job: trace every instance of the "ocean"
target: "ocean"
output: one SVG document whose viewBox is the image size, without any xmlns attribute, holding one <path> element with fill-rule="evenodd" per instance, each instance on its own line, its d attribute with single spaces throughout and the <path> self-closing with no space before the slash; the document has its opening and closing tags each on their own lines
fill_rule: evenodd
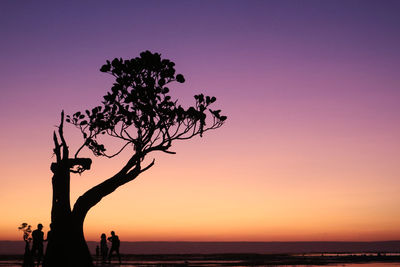
<svg viewBox="0 0 400 267">
<path fill-rule="evenodd" d="M 120 252 L 124 254 L 212 254 L 235 253 L 283 254 L 316 253 L 380 253 L 400 253 L 400 241 L 364 242 L 146 242 L 123 242 L 122 240 L 121 245 Z M 0 255 L 12 255 L 23 254 L 25 245 L 23 241 L 0 241 Z M 95 249 L 99 242 L 91 241 L 87 241 L 89 248 L 94 255 Z"/>
</svg>

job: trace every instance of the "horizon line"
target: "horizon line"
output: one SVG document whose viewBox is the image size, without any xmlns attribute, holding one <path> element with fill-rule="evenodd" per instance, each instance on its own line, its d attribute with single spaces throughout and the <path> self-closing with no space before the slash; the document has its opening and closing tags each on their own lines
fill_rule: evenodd
<svg viewBox="0 0 400 267">
<path fill-rule="evenodd" d="M 318 243 L 329 243 L 327 242 L 334 243 L 371 243 L 392 242 L 400 242 L 400 238 L 399 240 L 389 240 L 367 241 L 338 241 L 332 240 L 328 241 L 326 240 L 320 241 L 316 240 L 312 241 L 132 241 L 126 240 L 120 242 L 124 242 L 139 243 Z M 24 240 L 0 240 L 0 242 L 24 242 Z M 86 242 L 97 242 L 99 241 L 90 240 L 86 240 Z"/>
</svg>

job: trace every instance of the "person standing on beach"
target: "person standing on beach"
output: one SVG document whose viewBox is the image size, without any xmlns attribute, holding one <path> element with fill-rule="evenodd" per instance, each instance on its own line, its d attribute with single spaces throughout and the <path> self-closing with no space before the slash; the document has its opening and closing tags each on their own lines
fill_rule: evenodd
<svg viewBox="0 0 400 267">
<path fill-rule="evenodd" d="M 47 232 L 47 236 L 45 240 L 43 241 L 46 242 L 50 242 L 52 239 L 52 233 L 53 223 L 50 223 L 49 228 L 50 226 L 50 230 Z M 47 244 L 46 248 L 45 255 L 44 254 L 43 264 L 47 264 L 46 263 L 49 259 L 48 260 L 48 255 L 51 254 L 47 251 L 49 251 L 49 247 Z"/>
<path fill-rule="evenodd" d="M 100 249 L 102 261 L 102 263 L 105 263 L 107 258 L 108 250 L 106 237 L 105 233 L 102 233 L 101 238 L 100 245 Z"/>
<path fill-rule="evenodd" d="M 116 236 L 114 231 L 111 231 L 111 237 L 108 238 L 108 239 L 111 243 L 111 247 L 108 258 L 109 264 L 111 261 L 111 257 L 113 252 L 115 251 L 118 257 L 120 265 L 121 263 L 121 259 L 119 251 L 120 243 L 119 237 L 117 235 Z"/>
<path fill-rule="evenodd" d="M 44 234 L 42 230 L 43 229 L 43 225 L 39 223 L 37 227 L 37 229 L 32 232 L 32 253 L 37 260 L 37 266 L 39 266 L 43 256 L 43 248 Z"/>
<path fill-rule="evenodd" d="M 43 241 L 48 241 L 52 239 L 52 225 L 54 224 L 50 223 L 49 228 L 50 226 L 50 230 L 47 232 L 47 236 L 46 240 Z"/>
</svg>

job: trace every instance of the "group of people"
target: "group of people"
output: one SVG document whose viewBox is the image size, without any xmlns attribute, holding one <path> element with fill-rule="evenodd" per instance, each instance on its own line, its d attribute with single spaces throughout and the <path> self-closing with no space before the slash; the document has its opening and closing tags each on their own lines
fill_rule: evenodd
<svg viewBox="0 0 400 267">
<path fill-rule="evenodd" d="M 100 247 L 98 245 L 96 248 L 96 256 L 98 260 L 100 255 L 101 255 L 101 259 L 104 264 L 108 259 L 110 263 L 113 252 L 115 252 L 118 257 L 119 262 L 121 263 L 121 259 L 119 251 L 120 243 L 119 237 L 117 235 L 116 236 L 114 231 L 111 231 L 111 236 L 107 238 L 106 239 L 106 234 L 104 233 L 101 234 Z M 109 251 L 108 252 L 107 240 L 111 242 L 111 247 Z"/>
<path fill-rule="evenodd" d="M 35 258 L 37 262 L 37 266 L 40 266 L 42 259 L 43 259 L 44 245 L 43 243 L 50 240 L 51 238 L 51 230 L 48 231 L 46 240 L 45 238 L 44 240 L 44 234 L 42 230 L 43 229 L 43 225 L 39 223 L 36 230 L 32 231 L 31 237 L 32 243 L 32 247 L 33 248 L 29 249 L 29 245 L 30 239 L 27 234 L 23 236 L 26 243 L 25 249 L 24 260 L 24 266 L 33 266 L 34 264 L 34 260 Z M 51 228 L 51 223 L 50 225 L 50 230 Z"/>
<path fill-rule="evenodd" d="M 117 256 L 120 263 L 121 263 L 121 259 L 119 251 L 120 246 L 120 242 L 119 238 L 114 231 L 111 231 L 111 236 L 107 238 L 105 233 L 101 234 L 100 248 L 98 245 L 96 248 L 96 257 L 98 261 L 100 254 L 103 263 L 107 262 L 105 261 L 111 262 L 111 258 L 114 251 Z M 51 240 L 51 230 L 52 224 L 50 224 L 50 229 L 47 233 L 47 237 L 48 238 L 44 239 L 43 225 L 39 223 L 36 230 L 32 231 L 32 247 L 29 254 L 36 258 L 37 266 L 40 266 L 43 256 L 44 246 L 44 242 Z M 107 240 L 111 243 L 111 247 L 109 250 L 107 244 Z M 29 243 L 27 243 L 27 248 L 29 253 Z"/>
</svg>

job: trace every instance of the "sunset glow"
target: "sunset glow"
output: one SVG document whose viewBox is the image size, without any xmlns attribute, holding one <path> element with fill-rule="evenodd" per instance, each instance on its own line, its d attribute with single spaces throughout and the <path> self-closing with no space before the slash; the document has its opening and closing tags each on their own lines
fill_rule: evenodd
<svg viewBox="0 0 400 267">
<path fill-rule="evenodd" d="M 42 222 L 45 233 L 50 229 L 51 191 L 52 134 L 59 122 L 62 109 L 67 114 L 97 106 L 113 82 L 112 77 L 98 70 L 106 60 L 116 57 L 131 58 L 146 50 L 157 52 L 176 63 L 177 72 L 185 75 L 186 83 L 173 86 L 171 94 L 184 104 L 193 104 L 193 95 L 203 92 L 218 97 L 215 105 L 229 117 L 222 129 L 209 132 L 202 137 L 174 144 L 171 150 L 178 154 L 151 154 L 147 162 L 155 158 L 155 166 L 130 183 L 105 198 L 89 212 L 85 222 L 86 240 L 99 240 L 101 233 L 115 230 L 122 241 L 353 241 L 400 240 L 400 74 L 399 1 L 350 1 L 170 1 L 89 1 L 68 3 L 0 1 L 1 62 L 0 133 L 0 240 L 20 240 L 22 235 L 17 228 L 23 221 L 35 226 Z M 93 159 L 92 169 L 80 175 L 72 175 L 71 195 L 73 202 L 88 189 L 114 174 L 123 166 L 130 152 L 113 159 L 96 158 L 86 150 L 82 154 Z M 80 132 L 68 124 L 65 135 L 71 151 L 75 152 L 81 143 Z"/>
</svg>

